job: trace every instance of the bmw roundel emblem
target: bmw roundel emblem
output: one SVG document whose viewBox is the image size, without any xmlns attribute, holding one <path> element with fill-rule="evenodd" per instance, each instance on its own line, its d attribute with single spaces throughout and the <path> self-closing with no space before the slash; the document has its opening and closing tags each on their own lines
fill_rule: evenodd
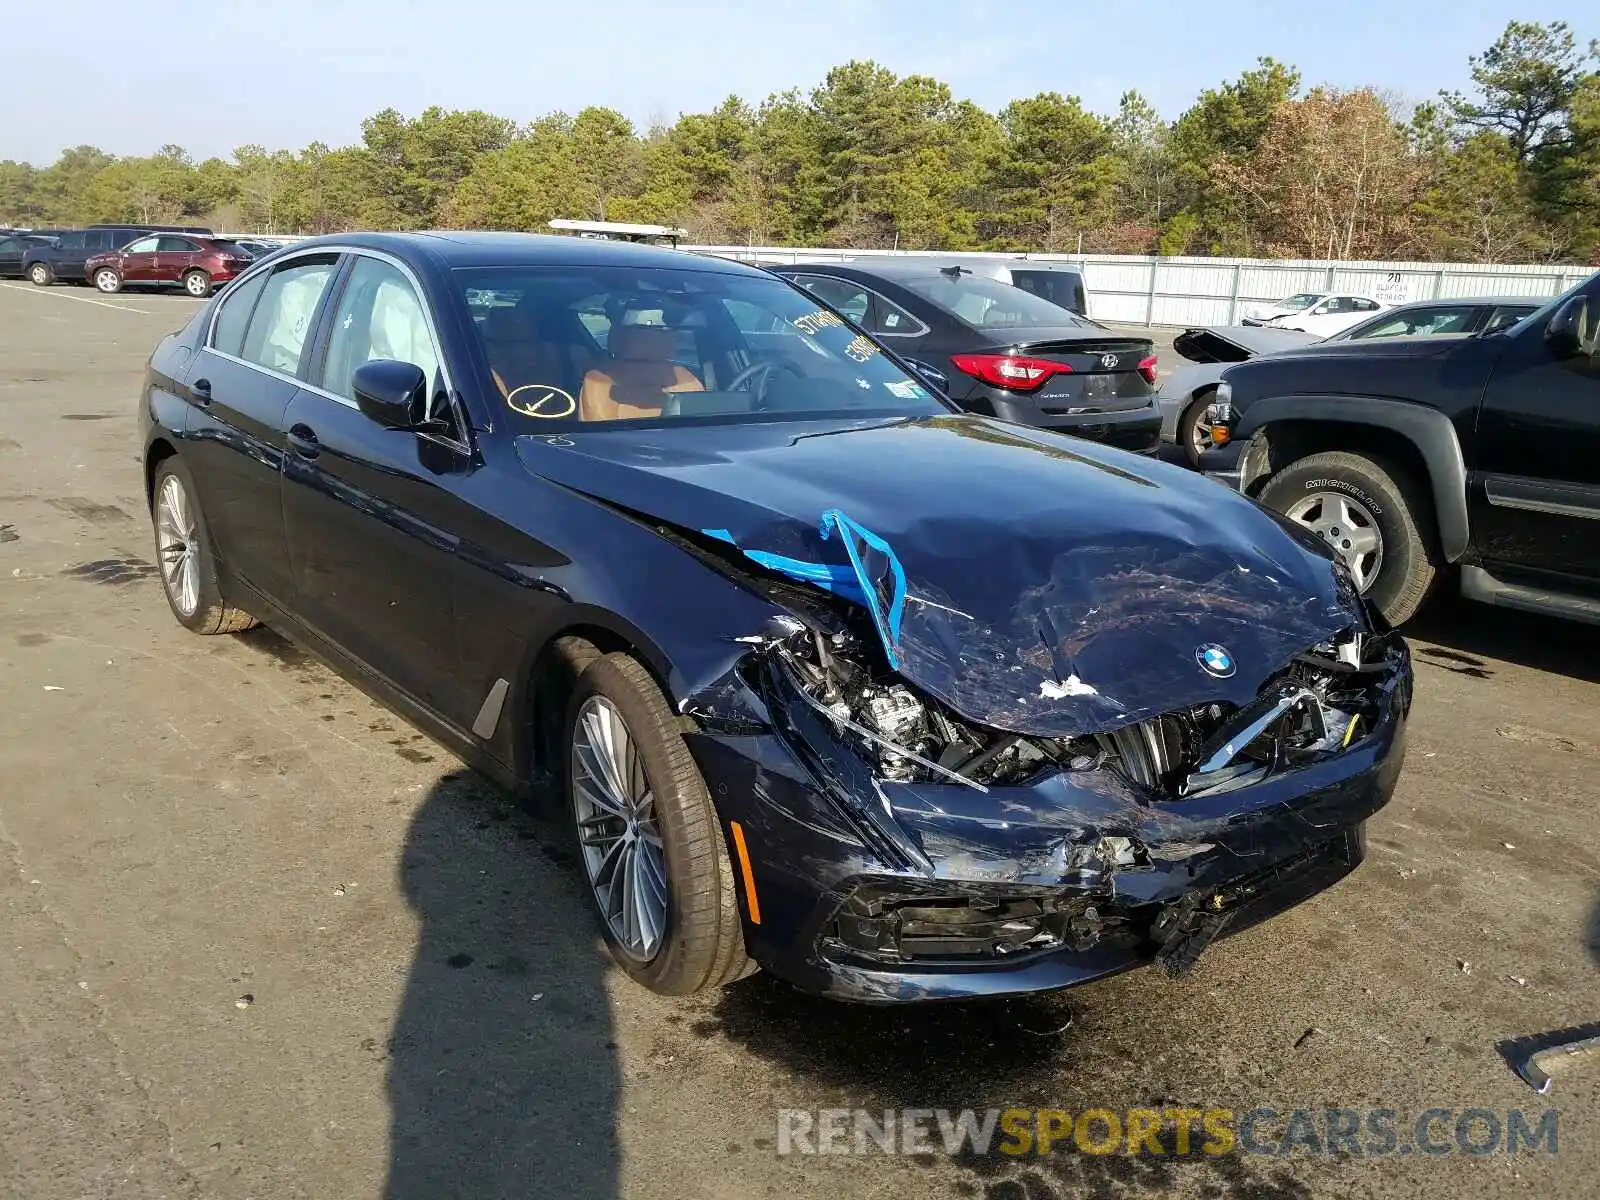
<svg viewBox="0 0 1600 1200">
<path fill-rule="evenodd" d="M 1197 648 L 1195 654 L 1197 662 L 1206 673 L 1216 678 L 1227 678 L 1235 675 L 1236 665 L 1234 659 L 1226 648 L 1217 644 L 1206 644 Z"/>
</svg>

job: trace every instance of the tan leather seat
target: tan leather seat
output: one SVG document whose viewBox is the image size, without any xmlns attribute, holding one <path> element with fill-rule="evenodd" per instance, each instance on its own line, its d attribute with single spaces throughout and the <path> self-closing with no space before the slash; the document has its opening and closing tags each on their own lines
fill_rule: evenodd
<svg viewBox="0 0 1600 1200">
<path fill-rule="evenodd" d="M 694 373 L 670 360 L 676 343 L 672 330 L 657 326 L 620 325 L 610 331 L 608 348 L 614 359 L 602 368 L 591 369 L 585 374 L 580 397 L 580 418 L 587 422 L 658 416 L 667 393 L 705 391 L 703 383 Z"/>
<path fill-rule="evenodd" d="M 497 387 L 504 398 L 529 385 L 544 385 L 568 391 L 577 375 L 560 344 L 541 340 L 538 325 L 531 313 L 522 305 L 491 308 L 484 321 L 483 339 Z"/>
</svg>

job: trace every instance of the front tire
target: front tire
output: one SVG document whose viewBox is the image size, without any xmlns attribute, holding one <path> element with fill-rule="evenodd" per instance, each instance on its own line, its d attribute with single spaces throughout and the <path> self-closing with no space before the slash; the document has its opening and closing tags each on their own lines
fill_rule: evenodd
<svg viewBox="0 0 1600 1200">
<path fill-rule="evenodd" d="M 1215 396 L 1216 386 L 1211 386 L 1197 393 L 1180 415 L 1175 432 L 1175 440 L 1189 466 L 1198 470 L 1201 460 L 1201 452 L 1211 444 L 1209 426 L 1205 424 L 1205 415 Z"/>
<path fill-rule="evenodd" d="M 183 275 L 181 282 L 184 291 L 190 296 L 198 299 L 209 296 L 213 286 L 211 278 L 204 270 L 191 270 Z"/>
<path fill-rule="evenodd" d="M 629 655 L 614 652 L 592 660 L 578 680 L 569 699 L 566 723 L 566 792 L 580 859 L 612 958 L 632 979 L 660 995 L 686 995 L 722 986 L 750 972 L 737 903 L 733 870 L 711 798 L 658 685 L 641 664 Z"/>
<path fill-rule="evenodd" d="M 122 279 L 119 273 L 111 268 L 100 268 L 95 271 L 93 278 L 94 287 L 103 294 L 116 294 L 122 290 Z"/>
<path fill-rule="evenodd" d="M 1260 501 L 1321 537 L 1349 566 L 1358 587 L 1392 625 L 1399 626 L 1419 610 L 1437 580 L 1444 560 L 1438 548 L 1433 505 L 1424 485 L 1408 471 L 1381 457 L 1345 452 L 1323 452 L 1300 459 L 1272 478 L 1260 495 Z"/>
<path fill-rule="evenodd" d="M 255 617 L 226 603 L 219 588 L 212 544 L 198 502 L 191 473 L 181 459 L 172 456 L 157 466 L 152 497 L 152 519 L 155 530 L 158 562 L 165 595 L 175 618 L 187 629 L 202 635 L 242 632 L 257 625 Z"/>
<path fill-rule="evenodd" d="M 29 266 L 28 273 L 28 279 L 36 286 L 42 287 L 49 286 L 53 281 L 53 273 L 48 264 L 37 262 Z"/>
</svg>

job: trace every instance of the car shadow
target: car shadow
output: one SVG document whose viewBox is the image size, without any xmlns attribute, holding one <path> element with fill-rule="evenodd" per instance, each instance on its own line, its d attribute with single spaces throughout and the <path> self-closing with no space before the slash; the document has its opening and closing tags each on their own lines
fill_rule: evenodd
<svg viewBox="0 0 1600 1200">
<path fill-rule="evenodd" d="M 436 1200 L 443 1197 L 608 1199 L 619 1194 L 618 1105 L 620 1076 L 594 922 L 568 852 L 558 849 L 559 835 L 532 820 L 511 798 L 478 775 L 461 770 L 435 784 L 409 825 L 400 870 L 402 889 L 420 924 L 417 948 L 389 1042 L 371 1052 L 387 1056 L 387 1084 L 393 1119 L 385 1200 Z"/>
<path fill-rule="evenodd" d="M 1075 1111 L 1118 1105 L 1095 1084 L 1078 1077 L 1099 1058 L 1131 1053 L 1141 1013 L 1097 1013 L 1098 1032 L 1084 1032 L 1073 1021 L 1073 1008 L 1100 1004 L 1119 1009 L 1117 1000 L 1095 988 L 1011 1001 L 984 1001 L 870 1008 L 806 995 L 763 973 L 724 988 L 711 1015 L 690 1027 L 699 1037 L 720 1037 L 783 1070 L 799 1088 L 785 1093 L 785 1104 L 813 1108 L 850 1106 L 881 1114 L 884 1109 L 981 1110 L 1040 1104 Z M 1197 1135 L 1180 1155 L 1175 1126 L 1161 1132 L 1162 1153 L 1090 1154 L 1059 1144 L 1047 1154 L 1012 1156 L 993 1145 L 982 1155 L 967 1147 L 951 1159 L 962 1175 L 955 1194 L 993 1200 L 1061 1200 L 1181 1191 L 1223 1200 L 1311 1200 L 1313 1188 L 1281 1168 L 1237 1152 L 1205 1153 Z M 934 1155 L 912 1155 L 907 1164 L 921 1169 L 933 1165 Z M 1141 1097 L 1138 1103 L 1172 1108 L 1172 1098 Z M 1126 1033 L 1108 1035 L 1105 1027 L 1125 1024 Z"/>
<path fill-rule="evenodd" d="M 1587 682 L 1600 682 L 1600 627 L 1482 604 L 1449 594 L 1436 597 L 1403 630 L 1417 654 L 1430 664 L 1477 678 L 1490 678 L 1495 672 L 1493 660 L 1501 660 Z M 1417 641 L 1433 645 L 1417 647 Z"/>
</svg>

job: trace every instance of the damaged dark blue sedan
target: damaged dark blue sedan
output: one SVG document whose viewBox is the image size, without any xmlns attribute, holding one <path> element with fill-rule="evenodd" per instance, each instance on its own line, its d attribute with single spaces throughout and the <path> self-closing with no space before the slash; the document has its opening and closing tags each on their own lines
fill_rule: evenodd
<svg viewBox="0 0 1600 1200">
<path fill-rule="evenodd" d="M 1365 609 L 1344 569 L 1292 525 L 1188 472 L 1078 440 L 959 413 L 910 368 L 815 298 L 756 268 L 638 246 L 518 235 L 345 235 L 302 242 L 250 269 L 154 351 L 141 404 L 145 471 L 162 576 L 174 616 L 196 633 L 231 633 L 262 620 L 300 641 L 507 786 L 559 800 L 615 962 L 647 988 L 678 995 L 726 983 L 760 966 L 807 990 L 872 1003 L 1002 995 L 1064 987 L 1154 961 L 1180 972 L 1213 940 L 1292 905 L 1349 873 L 1361 858 L 1363 822 L 1389 799 L 1401 766 L 1412 675 L 1405 645 Z"/>
</svg>

